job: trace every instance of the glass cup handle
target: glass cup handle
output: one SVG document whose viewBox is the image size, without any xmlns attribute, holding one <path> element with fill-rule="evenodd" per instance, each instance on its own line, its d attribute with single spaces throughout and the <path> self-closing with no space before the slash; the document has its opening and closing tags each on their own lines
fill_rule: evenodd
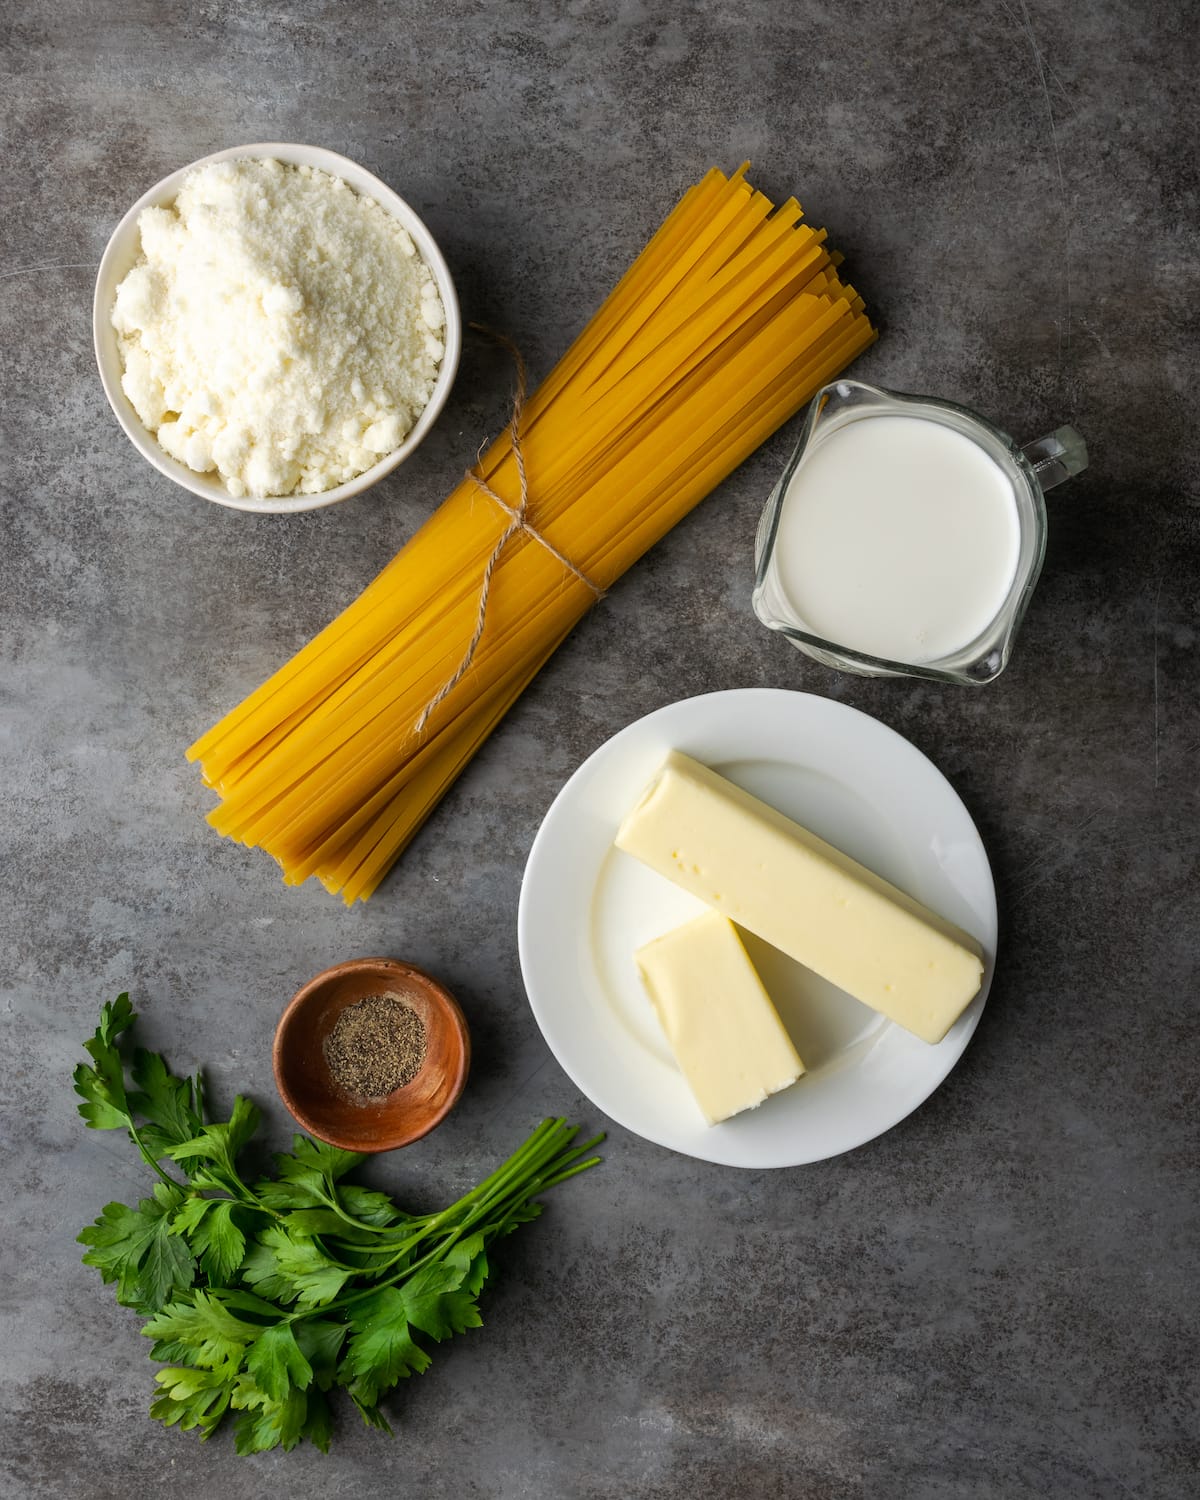
<svg viewBox="0 0 1200 1500">
<path fill-rule="evenodd" d="M 1072 426 L 1061 426 L 1048 435 L 1023 445 L 1022 451 L 1032 466 L 1041 489 L 1045 492 L 1086 469 L 1088 458 L 1086 446 L 1081 435 Z"/>
</svg>

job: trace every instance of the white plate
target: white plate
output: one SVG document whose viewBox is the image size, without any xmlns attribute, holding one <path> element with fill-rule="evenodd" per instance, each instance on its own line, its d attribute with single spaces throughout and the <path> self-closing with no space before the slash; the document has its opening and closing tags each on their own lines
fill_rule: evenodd
<svg viewBox="0 0 1200 1500">
<path fill-rule="evenodd" d="M 994 886 L 982 842 L 963 804 L 945 778 L 915 747 L 875 719 L 830 699 L 780 690 L 747 688 L 685 700 L 651 714 L 615 735 L 579 768 L 559 793 L 537 834 L 526 867 L 518 918 L 520 960 L 533 1013 L 554 1055 L 582 1092 L 611 1119 L 650 1141 L 699 1159 L 752 1168 L 784 1167 L 817 1161 L 860 1146 L 898 1123 L 935 1091 L 960 1057 L 978 1022 L 993 974 L 997 935 Z M 699 902 L 611 845 L 618 824 L 671 748 L 689 754 L 808 827 L 978 939 L 986 956 L 982 990 L 940 1045 L 931 1047 L 748 934 L 748 949 L 807 1067 L 803 1078 L 759 1107 L 713 1128 L 706 1125 L 674 1061 L 638 977 L 632 955 L 640 945 L 703 910 Z"/>
</svg>

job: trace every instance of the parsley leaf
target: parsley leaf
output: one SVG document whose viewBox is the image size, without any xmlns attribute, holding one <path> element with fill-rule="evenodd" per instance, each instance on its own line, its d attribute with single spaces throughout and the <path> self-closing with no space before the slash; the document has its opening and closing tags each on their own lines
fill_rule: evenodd
<svg viewBox="0 0 1200 1500">
<path fill-rule="evenodd" d="M 430 1356 L 413 1340 L 409 1327 L 408 1309 L 404 1296 L 395 1287 L 386 1287 L 357 1305 L 350 1317 L 353 1333 L 338 1375 L 357 1402 L 372 1407 L 376 1405 L 380 1394 L 402 1378 L 423 1373 L 431 1362 Z"/>
<path fill-rule="evenodd" d="M 170 1076 L 165 1060 L 159 1055 L 139 1048 L 135 1052 L 131 1072 L 139 1091 L 127 1095 L 130 1109 L 144 1117 L 151 1125 L 141 1131 L 143 1140 L 161 1156 L 168 1155 L 168 1148 L 194 1136 L 202 1127 L 193 1081 Z"/>
<path fill-rule="evenodd" d="M 387 1227 L 405 1218 L 387 1195 L 353 1184 L 338 1183 L 337 1196 L 344 1210 L 362 1223 L 380 1227 Z"/>
<path fill-rule="evenodd" d="M 195 1277 L 195 1263 L 185 1242 L 171 1231 L 171 1221 L 180 1196 L 159 1184 L 155 1190 L 157 1212 L 156 1219 L 139 1271 L 138 1286 L 140 1297 L 147 1307 L 155 1310 L 164 1306 L 172 1296 L 191 1287 Z"/>
<path fill-rule="evenodd" d="M 281 1177 L 289 1177 L 289 1163 L 296 1162 L 302 1169 L 318 1171 L 330 1187 L 348 1172 L 363 1162 L 365 1158 L 362 1154 L 348 1151 L 297 1134 L 293 1139 L 293 1151 L 291 1155 L 277 1157 Z"/>
<path fill-rule="evenodd" d="M 352 1387 L 347 1387 L 348 1395 L 367 1426 L 381 1431 L 391 1436 L 393 1430 L 385 1415 L 380 1411 L 377 1405 L 364 1401 L 357 1395 Z"/>
<path fill-rule="evenodd" d="M 249 1350 L 246 1360 L 246 1370 L 264 1394 L 273 1401 L 284 1401 L 293 1386 L 302 1390 L 309 1385 L 313 1377 L 312 1367 L 301 1351 L 290 1324 L 281 1322 L 263 1330 Z"/>
<path fill-rule="evenodd" d="M 151 1415 L 168 1426 L 178 1425 L 184 1430 L 199 1428 L 203 1440 L 214 1430 L 227 1410 L 234 1387 L 234 1373 L 226 1367 L 213 1371 L 189 1367 L 169 1368 L 157 1371 L 155 1379 L 161 1390 L 149 1409 Z"/>
<path fill-rule="evenodd" d="M 484 1237 L 480 1232 L 454 1244 L 444 1257 L 446 1264 L 461 1272 L 461 1288 L 476 1297 L 486 1283 L 490 1273 Z"/>
<path fill-rule="evenodd" d="M 483 1325 L 474 1296 L 461 1287 L 464 1273 L 461 1269 L 443 1262 L 432 1262 L 417 1271 L 399 1288 L 409 1324 L 438 1341 Z"/>
<path fill-rule="evenodd" d="M 135 1016 L 127 993 L 122 993 L 115 1002 L 106 1003 L 102 1009 L 100 1023 L 92 1038 L 85 1041 L 84 1046 L 93 1059 L 93 1065 L 79 1064 L 74 1071 L 74 1089 L 85 1101 L 78 1110 L 91 1128 L 112 1129 L 130 1125 L 130 1113 L 126 1096 L 123 1065 L 117 1046 L 118 1037 L 133 1024 Z"/>
<path fill-rule="evenodd" d="M 196 1365 L 212 1371 L 229 1362 L 240 1365 L 243 1350 L 259 1336 L 262 1327 L 236 1317 L 220 1298 L 220 1294 L 196 1290 L 189 1301 L 179 1300 L 166 1306 L 141 1329 L 144 1336 L 181 1345 L 189 1350 Z"/>
<path fill-rule="evenodd" d="M 235 1425 L 237 1453 L 242 1456 L 282 1446 L 287 1452 L 295 1447 L 303 1434 L 308 1415 L 308 1399 L 302 1390 L 292 1389 L 282 1401 L 273 1401 L 244 1376 L 232 1393 L 231 1406 L 242 1411 Z"/>
<path fill-rule="evenodd" d="M 349 1267 L 340 1266 L 331 1260 L 318 1241 L 304 1234 L 292 1234 L 276 1223 L 258 1235 L 255 1247 L 247 1257 L 242 1268 L 243 1277 L 263 1296 L 296 1303 L 303 1309 L 316 1308 L 336 1297 L 353 1272 Z"/>
<path fill-rule="evenodd" d="M 333 1436 L 333 1418 L 332 1411 L 323 1390 L 311 1386 L 306 1394 L 306 1415 L 301 1434 L 323 1453 L 328 1454 Z"/>
<path fill-rule="evenodd" d="M 253 1287 L 258 1295 L 265 1299 L 283 1304 L 294 1302 L 300 1291 L 291 1279 L 282 1271 L 276 1258 L 273 1246 L 264 1235 L 253 1242 L 244 1256 L 240 1270 L 241 1277 L 247 1285 Z"/>
<path fill-rule="evenodd" d="M 191 1287 L 195 1278 L 195 1265 L 186 1243 L 172 1233 L 171 1221 L 183 1198 L 182 1191 L 159 1182 L 154 1189 L 154 1197 L 141 1200 L 135 1210 L 116 1203 L 107 1204 L 98 1220 L 79 1234 L 79 1241 L 90 1247 L 82 1261 L 99 1269 L 105 1282 L 118 1282 L 118 1302 L 145 1311 L 157 1311 L 177 1292 Z"/>
<path fill-rule="evenodd" d="M 311 1182 L 263 1180 L 253 1183 L 253 1192 L 260 1203 L 277 1214 L 293 1210 L 325 1207 L 328 1201 L 323 1180 L 319 1173 L 311 1173 Z"/>
<path fill-rule="evenodd" d="M 316 1308 L 336 1297 L 352 1274 L 351 1270 L 334 1262 L 317 1239 L 298 1233 L 292 1234 L 278 1225 L 272 1225 L 260 1237 L 260 1241 L 270 1245 L 279 1270 L 291 1283 L 299 1307 L 306 1309 Z"/>
<path fill-rule="evenodd" d="M 254 1134 L 260 1119 L 258 1108 L 240 1095 L 235 1098 L 233 1111 L 229 1122 L 208 1124 L 172 1146 L 167 1154 L 179 1164 L 198 1159 L 213 1162 L 225 1172 L 236 1176 L 236 1156 Z"/>
<path fill-rule="evenodd" d="M 295 1324 L 296 1343 L 312 1369 L 314 1382 L 321 1391 L 327 1391 L 334 1385 L 337 1375 L 337 1365 L 341 1349 L 350 1330 L 348 1323 L 314 1318 Z"/>
<path fill-rule="evenodd" d="M 232 1200 L 191 1197 L 175 1217 L 172 1226 L 174 1232 L 184 1234 L 192 1251 L 199 1259 L 201 1269 L 210 1285 L 225 1286 L 241 1265 L 245 1253 L 246 1236 L 234 1217 L 239 1207 Z"/>
</svg>

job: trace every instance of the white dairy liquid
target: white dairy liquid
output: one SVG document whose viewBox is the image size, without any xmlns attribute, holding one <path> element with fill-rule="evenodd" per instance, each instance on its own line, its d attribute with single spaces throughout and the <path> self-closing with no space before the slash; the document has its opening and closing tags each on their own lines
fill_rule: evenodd
<svg viewBox="0 0 1200 1500">
<path fill-rule="evenodd" d="M 993 622 L 1015 578 L 1020 538 L 1015 496 L 1010 478 L 977 442 L 936 420 L 903 415 L 880 415 L 853 420 L 817 439 L 795 472 L 785 494 L 773 556 L 779 585 L 805 629 L 831 642 L 884 659 L 914 664 L 931 662 L 967 646 Z"/>
</svg>

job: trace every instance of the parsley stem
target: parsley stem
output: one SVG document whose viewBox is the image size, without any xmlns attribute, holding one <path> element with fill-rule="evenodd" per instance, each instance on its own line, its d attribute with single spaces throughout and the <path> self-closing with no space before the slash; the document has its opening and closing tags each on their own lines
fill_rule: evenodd
<svg viewBox="0 0 1200 1500">
<path fill-rule="evenodd" d="M 288 1323 L 344 1310 L 445 1257 L 451 1247 L 482 1223 L 486 1244 L 509 1226 L 513 1213 L 529 1204 L 539 1193 L 599 1163 L 600 1158 L 580 1159 L 604 1138 L 600 1134 L 580 1146 L 568 1150 L 578 1131 L 561 1120 L 546 1120 L 514 1155 L 476 1188 L 431 1220 L 420 1230 L 397 1245 L 391 1263 L 405 1262 L 389 1275 L 379 1276 L 384 1267 L 373 1267 L 373 1284 L 338 1297 L 320 1307 L 295 1311 L 283 1320 Z M 408 1260 L 409 1252 L 436 1235 L 443 1224 L 447 1231 L 418 1259 Z M 338 1261 L 341 1269 L 353 1269 Z M 354 1268 L 354 1274 L 364 1274 L 360 1268 Z"/>
<path fill-rule="evenodd" d="M 162 1180 L 166 1184 L 182 1192 L 187 1192 L 186 1187 L 163 1170 L 159 1162 L 144 1144 L 136 1126 L 131 1116 L 127 1115 L 125 1117 L 130 1135 L 143 1159 Z"/>
</svg>

